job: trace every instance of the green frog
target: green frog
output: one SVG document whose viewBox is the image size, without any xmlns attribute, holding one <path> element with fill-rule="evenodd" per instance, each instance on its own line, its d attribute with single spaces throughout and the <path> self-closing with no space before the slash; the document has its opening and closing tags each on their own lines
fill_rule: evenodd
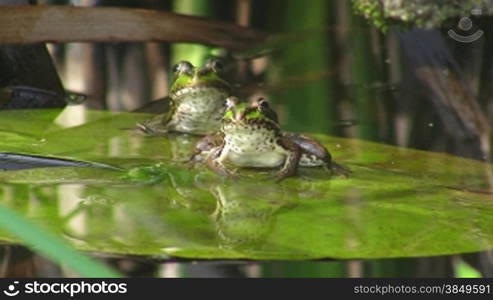
<svg viewBox="0 0 493 300">
<path fill-rule="evenodd" d="M 282 131 L 279 125 L 276 113 L 270 107 L 268 101 L 262 98 L 247 102 L 241 102 L 235 97 L 228 97 L 226 101 L 226 108 L 223 118 L 220 132 L 206 136 L 197 142 L 191 160 L 195 161 L 205 159 L 207 166 L 220 175 L 229 176 L 235 176 L 234 172 L 226 167 L 225 161 L 237 167 L 258 168 L 280 168 L 276 175 L 277 181 L 296 174 L 298 167 L 324 167 L 328 170 L 347 176 L 350 172 L 343 167 L 333 162 L 330 154 L 321 143 L 305 135 Z"/>
<path fill-rule="evenodd" d="M 170 89 L 170 99 L 169 108 L 167 112 L 142 123 L 137 124 L 138 128 L 144 132 L 151 135 L 164 135 L 170 132 L 176 132 L 193 134 L 198 135 L 205 135 L 219 130 L 222 116 L 224 111 L 224 102 L 231 92 L 231 87 L 220 75 L 222 69 L 222 65 L 220 61 L 216 59 L 209 59 L 203 67 L 194 67 L 189 61 L 182 61 L 175 65 L 172 70 L 174 75 L 173 83 Z"/>
</svg>

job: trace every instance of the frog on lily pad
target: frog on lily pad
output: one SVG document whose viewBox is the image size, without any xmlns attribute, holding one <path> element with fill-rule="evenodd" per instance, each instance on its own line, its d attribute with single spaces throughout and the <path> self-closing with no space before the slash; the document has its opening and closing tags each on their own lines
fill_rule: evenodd
<svg viewBox="0 0 493 300">
<path fill-rule="evenodd" d="M 197 142 L 191 161 L 205 160 L 208 167 L 220 175 L 229 176 L 235 176 L 234 172 L 227 167 L 226 163 L 242 168 L 280 168 L 276 175 L 276 180 L 280 181 L 287 177 L 295 175 L 299 167 L 323 167 L 331 172 L 347 176 L 350 172 L 345 168 L 332 161 L 330 153 L 321 143 L 310 137 L 296 133 L 282 131 L 278 122 L 277 115 L 270 107 L 268 101 L 262 98 L 247 102 L 241 102 L 235 97 L 229 97 L 226 101 L 226 109 L 222 119 L 220 131 L 206 136 Z"/>
</svg>

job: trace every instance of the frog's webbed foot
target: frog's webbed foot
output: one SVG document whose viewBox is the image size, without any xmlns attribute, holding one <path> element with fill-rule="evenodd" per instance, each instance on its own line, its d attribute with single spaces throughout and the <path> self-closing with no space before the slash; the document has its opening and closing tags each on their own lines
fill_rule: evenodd
<svg viewBox="0 0 493 300">
<path fill-rule="evenodd" d="M 277 173 L 275 177 L 277 183 L 288 177 L 293 176 L 296 174 L 298 166 L 301 156 L 301 150 L 299 146 L 295 143 L 288 139 L 284 138 L 280 140 L 284 147 L 289 150 L 284 164 L 282 168 Z"/>
<path fill-rule="evenodd" d="M 161 114 L 153 117 L 152 118 L 136 124 L 137 129 L 142 133 L 153 136 L 163 136 L 169 133 L 169 125 L 164 123 L 163 118 L 166 117 Z"/>
<path fill-rule="evenodd" d="M 353 173 L 349 169 L 341 165 L 334 162 L 330 162 L 330 164 L 323 167 L 332 175 L 342 176 L 346 178 L 347 178 Z"/>
<path fill-rule="evenodd" d="M 204 156 L 208 155 L 199 150 L 195 149 L 194 148 L 194 152 L 187 158 L 189 159 L 184 160 L 183 163 L 188 170 L 192 169 L 198 164 L 204 162 L 207 158 Z"/>
<path fill-rule="evenodd" d="M 195 154 L 195 153 L 191 155 L 187 160 L 183 161 L 183 163 L 186 169 L 190 170 L 194 168 L 199 161 L 199 159 L 197 157 L 198 154 Z"/>
</svg>

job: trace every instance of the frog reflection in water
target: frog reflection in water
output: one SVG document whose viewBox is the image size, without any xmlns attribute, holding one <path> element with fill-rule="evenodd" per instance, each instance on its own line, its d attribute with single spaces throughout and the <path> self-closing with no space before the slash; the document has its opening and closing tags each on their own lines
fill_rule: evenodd
<svg viewBox="0 0 493 300">
<path fill-rule="evenodd" d="M 218 202 L 215 210 L 211 217 L 214 223 L 220 248 L 227 249 L 232 249 L 242 251 L 246 250 L 263 251 L 274 253 L 286 250 L 281 247 L 269 245 L 269 241 L 272 233 L 276 226 L 277 215 L 294 209 L 298 203 L 298 199 L 294 194 L 289 195 L 284 186 L 266 182 L 260 183 L 252 181 L 250 182 L 244 182 L 240 185 L 217 185 L 210 190 Z"/>
<path fill-rule="evenodd" d="M 298 167 L 323 167 L 332 172 L 348 175 L 349 171 L 335 163 L 331 161 L 331 156 L 324 146 L 315 140 L 303 135 L 281 131 L 276 114 L 265 99 L 254 100 L 249 103 L 241 102 L 236 97 L 229 97 L 226 101 L 226 109 L 222 121 L 221 132 L 206 136 L 197 143 L 192 159 L 199 160 L 205 155 L 205 159 L 208 166 L 217 173 L 226 176 L 234 176 L 234 173 L 225 166 L 226 161 L 237 167 L 260 168 L 272 168 L 281 167 L 276 176 L 278 181 L 296 174 Z"/>
<path fill-rule="evenodd" d="M 165 113 L 137 125 L 140 130 L 150 135 L 164 135 L 170 132 L 176 132 L 203 135 L 209 134 L 219 130 L 222 116 L 224 111 L 224 101 L 230 94 L 231 89 L 229 84 L 224 80 L 220 76 L 222 65 L 217 59 L 211 59 L 206 62 L 205 66 L 198 68 L 186 61 L 181 61 L 173 67 L 174 79 L 170 91 L 170 109 Z"/>
</svg>

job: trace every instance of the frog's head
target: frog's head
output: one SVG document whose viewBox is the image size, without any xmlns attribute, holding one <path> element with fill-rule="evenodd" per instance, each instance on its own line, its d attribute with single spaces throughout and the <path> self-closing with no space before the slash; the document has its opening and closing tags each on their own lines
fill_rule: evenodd
<svg viewBox="0 0 493 300">
<path fill-rule="evenodd" d="M 229 92 L 230 88 L 229 84 L 221 78 L 221 74 L 223 67 L 221 62 L 216 59 L 209 59 L 203 67 L 194 67 L 189 61 L 182 61 L 173 66 L 172 70 L 174 77 L 171 89 L 171 96 L 179 96 L 184 93 L 192 92 L 198 89 L 205 89 L 209 88 L 218 89 L 222 91 Z"/>
<path fill-rule="evenodd" d="M 223 118 L 223 122 L 231 124 L 244 125 L 272 125 L 267 128 L 278 128 L 278 122 L 277 115 L 275 112 L 270 106 L 267 100 L 263 98 L 259 98 L 249 102 L 241 102 L 235 97 L 228 97 L 226 100 L 226 110 Z"/>
</svg>

